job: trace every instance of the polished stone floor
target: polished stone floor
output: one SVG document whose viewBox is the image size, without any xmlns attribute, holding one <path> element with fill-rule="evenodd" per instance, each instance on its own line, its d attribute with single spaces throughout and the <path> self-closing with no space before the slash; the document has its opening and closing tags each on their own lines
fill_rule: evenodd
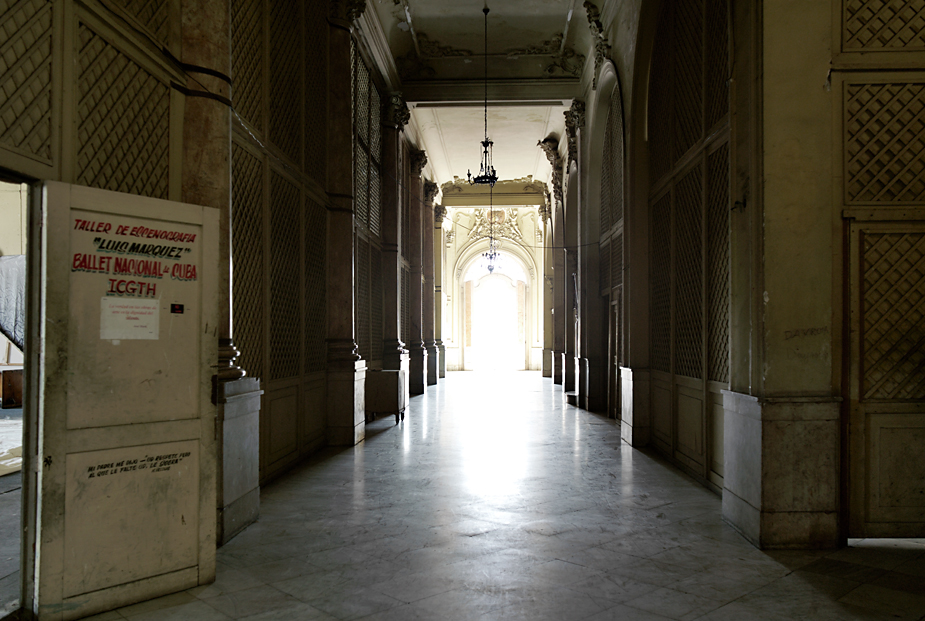
<svg viewBox="0 0 925 621">
<path fill-rule="evenodd" d="M 261 520 L 220 550 L 217 583 L 94 617 L 98 620 L 169 621 L 364 619 L 370 620 L 467 619 L 770 620 L 922 619 L 925 615 L 925 540 L 855 541 L 847 549 L 825 552 L 763 552 L 754 548 L 721 521 L 721 499 L 652 454 L 623 445 L 614 422 L 566 405 L 560 388 L 535 373 L 512 374 L 456 373 L 412 401 L 402 425 L 387 417 L 369 424 L 367 441 L 352 449 L 328 451 L 262 490 Z"/>
</svg>

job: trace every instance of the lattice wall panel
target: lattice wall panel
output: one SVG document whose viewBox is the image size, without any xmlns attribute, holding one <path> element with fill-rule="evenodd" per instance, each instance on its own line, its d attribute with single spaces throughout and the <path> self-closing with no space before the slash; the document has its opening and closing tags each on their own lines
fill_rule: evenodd
<svg viewBox="0 0 925 621">
<path fill-rule="evenodd" d="M 154 35 L 157 40 L 166 45 L 168 41 L 169 25 L 168 21 L 169 15 L 169 2 L 165 0 L 112 0 L 133 16 Z"/>
<path fill-rule="evenodd" d="M 607 122 L 607 131 L 605 131 L 603 152 L 601 162 L 601 181 L 600 204 L 600 230 L 602 236 L 610 231 L 612 216 L 612 201 L 613 183 L 612 179 L 613 169 L 613 147 L 609 129 L 610 121 L 611 109 Z"/>
<path fill-rule="evenodd" d="M 702 281 L 703 273 L 702 250 L 702 172 L 699 166 L 693 169 L 678 183 L 676 191 L 676 295 L 675 374 L 702 379 L 702 347 L 703 339 L 702 302 Z"/>
<path fill-rule="evenodd" d="M 728 90 L 726 83 L 729 77 L 729 60 L 727 0 L 706 0 L 705 31 L 704 39 L 705 105 L 706 129 L 710 129 L 728 113 Z"/>
<path fill-rule="evenodd" d="M 308 199 L 305 210 L 305 232 L 304 237 L 305 259 L 304 263 L 306 304 L 305 309 L 305 372 L 320 371 L 326 369 L 326 244 L 327 214 L 325 208 Z"/>
<path fill-rule="evenodd" d="M 650 183 L 654 186 L 668 173 L 673 163 L 671 146 L 672 140 L 672 59 L 672 13 L 669 9 L 670 3 L 664 3 L 659 22 L 657 40 L 662 43 L 655 46 L 651 63 L 650 76 L 650 87 L 647 126 L 649 142 L 650 174 Z"/>
<path fill-rule="evenodd" d="M 263 220 L 264 178 L 262 161 L 234 143 L 232 149 L 232 194 L 233 314 L 234 340 L 241 354 L 236 363 L 254 377 L 264 377 L 264 277 Z"/>
<path fill-rule="evenodd" d="M 411 198 L 410 191 L 411 174 L 410 167 L 408 146 L 403 146 L 402 151 L 403 157 L 401 167 L 402 172 L 400 189 L 401 193 L 400 216 L 401 229 L 400 233 L 401 243 L 401 255 L 404 260 L 408 262 L 410 255 L 410 226 L 411 222 L 410 215 L 411 210 L 410 205 Z"/>
<path fill-rule="evenodd" d="M 612 286 L 611 261 L 611 242 L 608 242 L 600 244 L 599 252 L 600 276 L 600 287 L 604 296 Z"/>
<path fill-rule="evenodd" d="M 300 256 L 300 196 L 298 188 L 285 178 L 275 172 L 271 174 L 270 235 L 273 242 L 270 247 L 270 295 L 271 299 L 270 332 L 271 347 L 269 364 L 271 380 L 296 376 L 300 369 L 301 315 L 300 307 L 301 277 L 299 263 L 293 259 Z"/>
<path fill-rule="evenodd" d="M 78 183 L 99 188 L 167 199 L 168 187 L 169 117 L 169 89 L 167 85 L 143 69 L 82 23 L 79 28 L 78 129 Z"/>
<path fill-rule="evenodd" d="M 367 361 L 371 359 L 370 316 L 371 287 L 370 276 L 370 253 L 369 242 L 359 236 L 356 241 L 356 289 L 355 326 L 358 352 L 363 359 Z"/>
<path fill-rule="evenodd" d="M 729 198 L 728 194 L 729 156 L 728 144 L 708 156 L 707 197 L 707 275 L 708 323 L 707 327 L 708 357 L 708 379 L 728 383 L 729 379 L 729 240 Z"/>
<path fill-rule="evenodd" d="M 846 123 L 845 153 L 846 169 L 846 200 L 850 202 L 871 203 L 925 203 L 925 83 L 899 83 L 895 84 L 851 84 L 847 86 L 845 119 Z"/>
<path fill-rule="evenodd" d="M 305 165 L 306 173 L 320 183 L 324 183 L 326 155 L 327 81 L 327 46 L 323 44 L 327 39 L 327 0 L 309 0 L 305 3 L 306 33 L 304 41 L 305 93 L 305 134 L 306 138 Z"/>
<path fill-rule="evenodd" d="M 299 168 L 301 164 L 302 136 L 301 110 L 302 86 L 301 79 L 303 75 L 300 51 L 302 47 L 299 4 L 288 0 L 270 0 L 270 73 L 270 139 Z"/>
<path fill-rule="evenodd" d="M 380 169 L 378 165 L 374 164 L 370 169 L 369 206 L 369 230 L 371 235 L 378 237 L 381 235 L 382 195 L 382 178 Z"/>
<path fill-rule="evenodd" d="M 369 214 L 369 161 L 368 154 L 361 145 L 357 144 L 355 149 L 354 166 L 354 183 L 355 205 L 356 223 L 367 229 Z"/>
<path fill-rule="evenodd" d="M 264 31 L 264 0 L 231 0 L 232 60 L 233 99 L 235 111 L 260 131 L 265 131 L 262 95 L 264 87 L 264 56 L 265 52 Z"/>
<path fill-rule="evenodd" d="M 666 194 L 651 207 L 651 247 L 650 284 L 651 365 L 653 369 L 665 372 L 671 372 L 671 232 L 670 195 Z"/>
<path fill-rule="evenodd" d="M 844 39 L 843 46 L 845 50 L 882 49 L 897 49 L 918 50 L 925 49 L 925 0 L 844 0 Z"/>
<path fill-rule="evenodd" d="M 862 395 L 866 399 L 925 400 L 925 234 L 919 233 L 868 234 L 863 235 L 863 337 L 862 341 L 863 383 Z"/>
<path fill-rule="evenodd" d="M 403 267 L 401 270 L 401 302 L 400 306 L 401 316 L 400 320 L 401 338 L 402 342 L 407 346 L 409 342 L 411 326 L 410 289 L 410 271 Z"/>
<path fill-rule="evenodd" d="M 624 245 L 623 234 L 622 232 L 613 236 L 610 249 L 611 255 L 611 287 L 620 287 L 623 283 L 623 247 Z"/>
<path fill-rule="evenodd" d="M 51 160 L 51 78 L 52 56 L 51 34 L 52 20 L 52 3 L 41 0 L 18 1 L 0 0 L 0 109 L 0 144 L 13 147 L 46 160 Z"/>
<path fill-rule="evenodd" d="M 370 310 L 371 360 L 381 361 L 383 356 L 383 307 L 382 255 L 381 251 L 375 246 L 371 244 L 370 249 L 371 272 L 370 277 L 371 282 L 370 297 Z"/>
<path fill-rule="evenodd" d="M 608 115 L 607 135 L 611 145 L 611 157 L 610 194 L 611 198 L 610 209 L 612 223 L 617 224 L 622 220 L 624 209 L 623 201 L 624 181 L 623 177 L 625 152 L 622 97 L 622 93 L 618 83 L 615 87 L 612 97 L 610 109 Z"/>
<path fill-rule="evenodd" d="M 370 76 L 369 71 L 359 53 L 354 53 L 354 60 L 355 64 L 354 73 L 355 83 L 354 98 L 354 120 L 356 132 L 361 140 L 368 145 L 370 136 L 370 117 L 369 113 L 370 99 Z"/>
<path fill-rule="evenodd" d="M 672 157 L 676 160 L 690 149 L 703 136 L 703 94 L 704 90 L 703 73 L 703 12 L 704 0 L 683 0 L 675 3 L 677 13 L 674 25 L 674 43 L 676 47 L 673 59 L 674 74 L 672 78 L 673 96 L 673 110 L 676 146 Z"/>
</svg>

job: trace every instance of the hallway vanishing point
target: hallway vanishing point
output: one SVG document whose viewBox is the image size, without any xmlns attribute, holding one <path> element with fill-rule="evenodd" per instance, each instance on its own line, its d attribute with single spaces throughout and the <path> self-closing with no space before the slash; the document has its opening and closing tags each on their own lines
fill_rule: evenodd
<svg viewBox="0 0 925 621">
<path fill-rule="evenodd" d="M 170 621 L 362 619 L 478 619 L 765 620 L 920 619 L 925 617 L 925 540 L 852 540 L 850 547 L 833 552 L 759 551 L 722 521 L 720 498 L 660 459 L 622 443 L 615 422 L 567 405 L 560 387 L 536 373 L 487 374 L 459 372 L 413 399 L 401 425 L 386 415 L 367 427 L 367 440 L 349 449 L 329 449 L 262 490 L 261 519 L 218 551 L 216 583 L 92 617 L 97 620 Z"/>
</svg>

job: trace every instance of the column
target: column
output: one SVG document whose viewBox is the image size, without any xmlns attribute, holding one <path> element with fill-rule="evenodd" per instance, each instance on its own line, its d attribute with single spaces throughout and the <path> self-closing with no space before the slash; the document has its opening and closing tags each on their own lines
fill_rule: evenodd
<svg viewBox="0 0 925 621">
<path fill-rule="evenodd" d="M 435 293 L 434 282 L 435 276 L 434 237 L 430 230 L 431 219 L 434 215 L 434 200 L 438 191 L 438 186 L 430 180 L 424 180 L 424 203 L 422 231 L 423 243 L 423 294 L 422 298 L 423 316 L 423 337 L 425 348 L 427 352 L 427 372 L 426 381 L 427 385 L 436 385 L 438 380 L 438 373 L 439 353 L 435 339 Z"/>
<path fill-rule="evenodd" d="M 402 130 L 410 118 L 410 113 L 404 100 L 400 93 L 393 93 L 385 105 L 382 135 L 383 145 L 383 156 L 382 213 L 381 217 L 383 310 L 383 370 L 403 371 L 402 386 L 406 403 L 408 394 L 409 359 L 408 352 L 400 339 L 401 309 L 401 286 L 400 215 L 401 191 L 399 183 L 401 177 L 400 154 Z"/>
<path fill-rule="evenodd" d="M 541 218 L 544 242 L 543 261 L 542 299 L 543 307 L 543 348 L 542 377 L 553 377 L 554 359 L 553 318 L 553 302 L 554 298 L 553 275 L 553 254 L 550 250 L 551 241 L 550 211 L 549 198 L 547 194 L 547 202 L 541 213 Z"/>
<path fill-rule="evenodd" d="M 410 199 L 409 203 L 410 215 L 409 245 L 408 258 L 410 265 L 409 303 L 410 307 L 410 331 L 408 347 L 410 356 L 410 394 L 423 394 L 427 385 L 427 352 L 423 340 L 423 231 L 424 199 L 421 174 L 427 162 L 426 154 L 423 150 L 411 149 L 410 155 L 411 159 Z"/>
<path fill-rule="evenodd" d="M 446 303 L 446 298 L 443 291 L 446 245 L 444 241 L 443 221 L 446 217 L 447 211 L 443 205 L 437 205 L 434 209 L 434 229 L 433 233 L 434 255 L 434 276 L 435 310 L 434 315 L 435 341 L 439 358 L 438 369 L 438 378 L 446 378 L 446 359 L 445 346 L 442 340 L 443 326 L 443 313 Z"/>
<path fill-rule="evenodd" d="M 231 61 L 229 0 L 211 0 L 204 2 L 183 2 L 182 61 L 189 65 L 187 83 L 190 94 L 185 98 L 183 146 L 184 161 L 181 198 L 184 202 L 212 207 L 220 210 L 219 279 L 218 290 L 220 294 L 219 357 L 216 374 L 217 434 L 221 440 L 217 446 L 217 542 L 219 546 L 259 516 L 258 442 L 254 439 L 259 432 L 260 384 L 258 378 L 245 378 L 245 372 L 233 363 L 239 352 L 233 344 L 231 270 L 231 116 L 229 106 Z M 200 96 L 204 87 L 227 101 Z M 225 468 L 225 464 L 246 464 L 243 468 Z"/>
<path fill-rule="evenodd" d="M 552 256 L 553 284 L 553 380 L 554 384 L 564 385 L 565 367 L 566 317 L 566 266 L 564 244 L 564 209 L 561 201 L 557 201 L 553 222 L 553 248 L 550 253 Z"/>
<path fill-rule="evenodd" d="M 351 101 L 353 85 L 344 77 L 351 75 L 351 42 L 350 11 L 341 3 L 335 0 L 331 4 L 332 13 L 329 22 L 328 108 L 327 117 L 327 174 L 328 212 L 327 249 L 327 396 L 326 403 L 327 441 L 329 445 L 353 445 L 365 438 L 365 389 L 366 363 L 357 355 L 354 328 L 354 199 L 353 194 L 352 109 L 343 103 Z"/>
</svg>

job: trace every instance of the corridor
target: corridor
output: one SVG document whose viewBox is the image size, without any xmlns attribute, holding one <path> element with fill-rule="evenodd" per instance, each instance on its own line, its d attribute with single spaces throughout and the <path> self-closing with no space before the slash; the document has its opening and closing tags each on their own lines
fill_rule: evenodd
<svg viewBox="0 0 925 621">
<path fill-rule="evenodd" d="M 170 621 L 364 619 L 409 621 L 416 619 L 596 619 L 645 620 L 922 619 L 925 612 L 925 540 L 853 541 L 853 547 L 833 552 L 760 552 L 721 521 L 720 498 L 660 459 L 621 443 L 619 429 L 612 421 L 565 404 L 561 388 L 536 373 L 485 374 L 459 372 L 413 399 L 404 421 L 397 427 L 389 416 L 368 425 L 366 441 L 347 449 L 329 449 L 262 490 L 261 519 L 218 551 L 218 574 L 216 583 L 92 617 L 97 620 Z"/>
</svg>

